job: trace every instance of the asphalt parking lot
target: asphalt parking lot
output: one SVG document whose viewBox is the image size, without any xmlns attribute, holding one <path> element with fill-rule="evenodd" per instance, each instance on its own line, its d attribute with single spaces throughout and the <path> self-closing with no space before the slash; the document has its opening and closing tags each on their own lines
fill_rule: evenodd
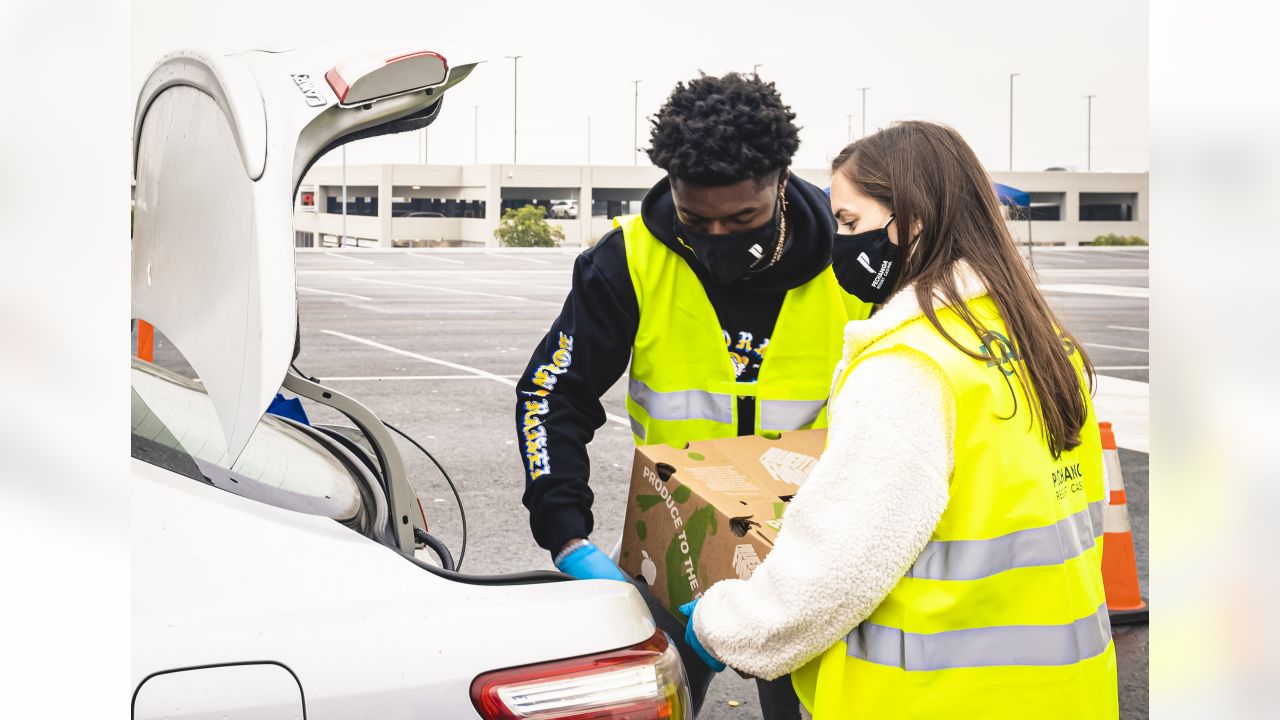
<svg viewBox="0 0 1280 720">
<path fill-rule="evenodd" d="M 300 252 L 296 255 L 302 351 L 297 364 L 304 372 L 359 400 L 428 447 L 454 477 L 468 512 L 469 537 L 463 570 L 473 573 L 496 573 L 551 567 L 550 558 L 531 539 L 521 498 L 523 479 L 514 423 L 514 382 L 568 292 L 576 249 L 543 251 Z M 1147 488 L 1146 391 L 1149 375 L 1148 251 L 1144 249 L 1036 249 L 1033 259 L 1041 285 L 1063 321 L 1086 347 L 1098 371 L 1098 417 L 1115 421 L 1143 588 L 1147 587 Z M 598 544 L 609 545 L 620 536 L 633 446 L 625 420 L 625 382 L 619 382 L 606 394 L 606 408 L 614 417 L 601 428 L 590 448 Z M 431 528 L 459 555 L 461 536 L 457 507 L 435 468 L 411 446 L 402 444 L 415 487 L 423 501 Z M 1120 667 L 1122 717 L 1147 718 L 1148 629 L 1142 625 L 1114 629 Z M 713 685 L 702 718 L 759 718 L 754 684 L 725 672 Z"/>
</svg>

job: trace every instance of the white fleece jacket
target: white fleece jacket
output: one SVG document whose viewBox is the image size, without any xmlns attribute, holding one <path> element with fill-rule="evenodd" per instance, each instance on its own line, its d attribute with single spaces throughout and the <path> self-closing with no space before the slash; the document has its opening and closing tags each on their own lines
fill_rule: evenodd
<svg viewBox="0 0 1280 720">
<path fill-rule="evenodd" d="M 774 548 L 749 579 L 716 582 L 701 598 L 692 621 L 700 641 L 711 654 L 735 669 L 771 680 L 795 670 L 848 634 L 882 602 L 926 546 L 947 505 L 954 458 L 954 397 L 939 368 L 922 354 L 905 349 L 869 358 L 854 370 L 833 402 L 827 449 L 790 504 Z M 871 318 L 846 324 L 843 366 L 869 344 L 922 313 L 911 286 L 896 294 Z M 958 283 L 966 300 L 986 293 L 980 279 L 964 264 L 957 268 Z"/>
</svg>

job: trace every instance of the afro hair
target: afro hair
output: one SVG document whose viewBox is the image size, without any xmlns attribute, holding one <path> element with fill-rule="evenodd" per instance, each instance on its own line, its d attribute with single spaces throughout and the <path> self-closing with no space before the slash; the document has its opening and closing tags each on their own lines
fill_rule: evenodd
<svg viewBox="0 0 1280 720">
<path fill-rule="evenodd" d="M 724 186 L 752 178 L 763 183 L 774 173 L 788 167 L 799 146 L 799 129 L 794 123 L 795 114 L 782 100 L 773 83 L 735 72 L 719 77 L 703 75 L 686 83 L 679 82 L 652 122 L 651 146 L 647 152 L 652 162 L 673 177 L 699 185 Z"/>
</svg>

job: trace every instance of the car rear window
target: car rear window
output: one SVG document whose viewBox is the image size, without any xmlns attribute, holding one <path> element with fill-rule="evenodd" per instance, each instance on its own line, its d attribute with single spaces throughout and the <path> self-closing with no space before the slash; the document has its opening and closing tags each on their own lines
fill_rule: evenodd
<svg viewBox="0 0 1280 720">
<path fill-rule="evenodd" d="M 231 459 L 211 402 L 198 383 L 135 357 L 132 369 L 131 433 L 134 457 L 209 483 L 233 493 L 265 503 L 353 523 L 362 514 L 363 498 L 351 467 L 308 429 L 290 420 L 267 414 L 261 419 L 243 453 L 237 458 Z"/>
</svg>

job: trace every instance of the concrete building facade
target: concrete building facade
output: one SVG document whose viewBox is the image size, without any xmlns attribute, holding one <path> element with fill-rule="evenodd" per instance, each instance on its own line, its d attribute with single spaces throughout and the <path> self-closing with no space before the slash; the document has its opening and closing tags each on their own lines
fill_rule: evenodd
<svg viewBox="0 0 1280 720">
<path fill-rule="evenodd" d="M 665 174 L 653 166 L 477 165 L 380 165 L 346 166 L 346 238 L 343 242 L 342 192 L 343 170 L 340 166 L 315 167 L 306 175 L 295 202 L 295 244 L 301 247 L 356 245 L 363 247 L 497 246 L 494 234 L 504 210 L 531 204 L 549 207 L 558 202 L 576 201 L 577 218 L 548 219 L 565 231 L 565 246 L 590 246 L 611 228 L 615 216 L 637 212 L 647 190 Z M 994 181 L 1031 193 L 1031 210 L 1016 208 L 1008 226 L 1020 243 L 1075 245 L 1105 234 L 1136 235 L 1148 239 L 1149 173 L 991 172 Z M 796 174 L 824 188 L 830 178 L 826 169 L 794 169 Z"/>
</svg>

